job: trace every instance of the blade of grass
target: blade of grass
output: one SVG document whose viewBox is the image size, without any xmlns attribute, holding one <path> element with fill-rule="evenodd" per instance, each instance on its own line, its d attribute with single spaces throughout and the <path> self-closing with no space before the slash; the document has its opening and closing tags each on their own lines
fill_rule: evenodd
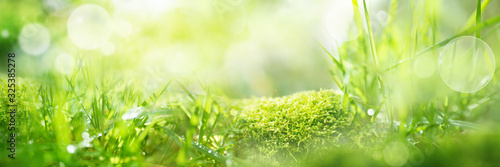
<svg viewBox="0 0 500 167">
<path fill-rule="evenodd" d="M 194 103 L 196 100 L 196 99 L 190 91 L 188 90 L 187 89 L 183 84 L 178 81 L 176 81 L 189 97 Z"/>
<path fill-rule="evenodd" d="M 148 106 L 154 104 L 158 99 L 167 89 L 171 83 L 171 81 L 167 81 L 166 83 L 157 90 L 154 93 L 141 103 L 141 106 Z"/>
<path fill-rule="evenodd" d="M 367 24 L 369 36 L 372 55 L 373 56 L 373 60 L 375 64 L 375 65 L 378 69 L 378 63 L 379 65 L 377 54 L 374 40 L 373 35 L 372 29 L 371 27 L 371 23 L 368 11 L 366 4 L 366 0 L 363 0 L 364 12 L 365 10 L 365 16 Z"/>
<path fill-rule="evenodd" d="M 227 158 L 225 157 L 221 154 L 211 149 L 196 142 L 192 142 L 192 148 L 215 160 L 225 164 Z M 164 132 L 177 144 L 181 146 L 184 145 L 185 145 L 185 141 L 179 136 L 174 132 L 169 129 L 165 128 L 163 128 Z"/>
<path fill-rule="evenodd" d="M 320 46 L 330 57 L 333 63 L 335 63 L 343 73 L 345 73 L 345 69 L 341 62 L 334 57 L 321 43 L 317 42 Z"/>
<path fill-rule="evenodd" d="M 477 16 L 478 11 L 480 11 L 481 14 L 490 2 L 490 0 L 485 0 L 481 2 L 483 3 L 479 2 L 478 3 L 478 6 L 471 16 L 468 19 L 462 30 L 463 31 L 464 31 L 474 25 L 475 21 L 476 21 L 477 21 Z M 481 4 L 479 6 L 479 3 Z M 476 22 L 476 26 L 477 24 L 477 22 Z M 477 0 L 479 1 L 481 0 Z M 478 7 L 480 6 L 480 8 Z"/>
<path fill-rule="evenodd" d="M 207 94 L 204 97 L 202 106 L 200 106 L 201 113 L 200 117 L 201 119 L 201 123 L 199 129 L 199 137 L 198 139 L 200 144 L 205 144 L 205 140 L 204 139 L 208 122 L 209 117 L 211 112 L 212 106 L 212 99 L 210 95 L 210 90 L 208 89 L 206 90 Z M 208 140 L 208 137 L 207 138 Z"/>
<path fill-rule="evenodd" d="M 415 57 L 421 56 L 422 55 L 428 52 L 446 45 L 447 43 L 456 38 L 462 36 L 470 34 L 483 29 L 490 26 L 500 23 L 500 16 L 498 16 L 491 19 L 485 21 L 474 27 L 468 29 L 460 33 L 442 41 L 429 47 L 418 53 L 417 54 Z M 398 62 L 385 70 L 386 71 L 388 71 L 399 66 L 400 65 L 408 61 L 410 59 L 406 58 Z"/>
<path fill-rule="evenodd" d="M 481 22 L 481 15 L 482 11 L 481 0 L 477 0 L 476 18 L 475 20 L 476 25 L 479 25 Z M 479 38 L 480 38 L 480 31 L 479 29 L 476 33 L 476 37 Z"/>
</svg>

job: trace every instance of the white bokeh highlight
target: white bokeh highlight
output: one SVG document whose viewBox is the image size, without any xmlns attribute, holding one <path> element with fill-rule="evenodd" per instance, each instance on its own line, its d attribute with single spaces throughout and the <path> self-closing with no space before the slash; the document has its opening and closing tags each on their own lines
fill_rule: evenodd
<svg viewBox="0 0 500 167">
<path fill-rule="evenodd" d="M 339 43 L 352 40 L 357 38 L 362 32 L 362 28 L 357 26 L 355 20 L 354 9 L 351 1 L 334 1 L 334 4 L 330 5 L 331 7 L 327 13 L 325 19 L 324 17 L 323 23 L 324 27 L 331 37 Z M 358 8 L 361 14 L 364 13 L 362 8 L 359 5 Z M 360 19 L 364 16 L 360 15 Z"/>
<path fill-rule="evenodd" d="M 3 38 L 5 38 L 9 37 L 10 34 L 8 30 L 2 30 L 1 34 Z"/>
<path fill-rule="evenodd" d="M 97 5 L 91 4 L 86 4 L 80 6 L 73 11 L 70 16 L 67 23 L 67 27 L 69 36 L 73 43 L 79 47 L 83 49 L 91 50 L 99 48 L 108 41 L 113 32 L 113 21 L 109 14 L 103 7 Z"/>
<path fill-rule="evenodd" d="M 123 38 L 127 37 L 131 34 L 133 29 L 131 24 L 126 20 L 124 19 L 118 18 L 114 20 L 114 31 L 116 35 Z"/>
<path fill-rule="evenodd" d="M 414 67 L 414 71 L 417 76 L 421 78 L 427 78 L 433 75 L 435 70 L 435 65 L 433 59 L 424 55 L 425 56 L 416 57 L 415 60 Z"/>
<path fill-rule="evenodd" d="M 61 53 L 63 54 L 58 55 L 56 59 L 55 60 L 55 66 L 57 70 L 58 71 L 63 74 L 70 74 L 72 71 L 74 67 L 75 62 L 73 57 L 70 55 L 65 53 Z"/>
<path fill-rule="evenodd" d="M 109 56 L 113 54 L 114 54 L 115 50 L 115 46 L 114 44 L 110 42 L 106 42 L 101 48 L 101 51 L 104 55 Z"/>
<path fill-rule="evenodd" d="M 31 55 L 36 56 L 37 56 L 45 52 L 46 52 L 50 45 L 51 40 L 49 31 L 42 25 L 38 23 L 34 23 L 26 25 L 25 25 L 20 32 L 18 41 L 20 46 L 23 51 Z"/>
<path fill-rule="evenodd" d="M 73 152 L 74 154 L 76 150 L 76 146 L 72 145 L 68 145 L 67 147 L 67 151 L 72 154 Z"/>
<path fill-rule="evenodd" d="M 464 93 L 473 93 L 485 87 L 493 77 L 495 70 L 495 58 L 493 52 L 487 43 L 478 38 L 471 36 L 463 36 L 455 39 L 448 43 L 442 50 L 438 60 L 439 72 L 441 77 L 448 87 L 456 91 Z"/>
</svg>

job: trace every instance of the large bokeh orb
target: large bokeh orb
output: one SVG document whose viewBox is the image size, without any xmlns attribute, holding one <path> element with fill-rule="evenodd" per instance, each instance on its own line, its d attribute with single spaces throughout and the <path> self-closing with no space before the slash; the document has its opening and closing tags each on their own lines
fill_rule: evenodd
<svg viewBox="0 0 500 167">
<path fill-rule="evenodd" d="M 108 41 L 113 31 L 112 19 L 106 10 L 102 7 L 97 5 L 90 4 L 86 4 L 80 6 L 73 11 L 70 16 L 67 23 L 67 28 L 70 39 L 80 48 L 90 50 L 99 48 Z"/>
<path fill-rule="evenodd" d="M 440 74 L 443 80 L 451 89 L 464 93 L 473 93 L 485 87 L 493 77 L 495 69 L 495 58 L 491 49 L 488 44 L 478 38 L 471 36 L 462 36 L 464 37 L 459 37 L 453 40 L 446 45 L 441 52 L 438 62 Z"/>
</svg>

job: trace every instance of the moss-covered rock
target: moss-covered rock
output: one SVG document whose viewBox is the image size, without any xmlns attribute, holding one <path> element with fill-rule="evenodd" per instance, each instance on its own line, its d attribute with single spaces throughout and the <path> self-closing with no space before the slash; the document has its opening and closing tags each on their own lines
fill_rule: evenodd
<svg viewBox="0 0 500 167">
<path fill-rule="evenodd" d="M 303 92 L 288 96 L 277 98 L 266 98 L 249 100 L 245 102 L 241 112 L 236 118 L 235 121 L 238 132 L 235 137 L 240 143 L 235 147 L 237 156 L 252 160 L 257 160 L 264 163 L 270 163 L 273 165 L 282 165 L 283 161 L 296 160 L 305 155 L 327 148 L 336 144 L 344 143 L 349 137 L 349 132 L 356 128 L 351 126 L 355 114 L 350 111 L 343 110 L 341 106 L 342 98 L 341 93 L 331 90 L 323 90 L 321 91 L 313 91 Z"/>
</svg>

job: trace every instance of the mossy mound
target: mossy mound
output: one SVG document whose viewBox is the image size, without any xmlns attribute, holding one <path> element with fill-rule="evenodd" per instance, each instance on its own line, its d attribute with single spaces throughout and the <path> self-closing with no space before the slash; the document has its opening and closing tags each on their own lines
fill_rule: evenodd
<svg viewBox="0 0 500 167">
<path fill-rule="evenodd" d="M 332 90 L 323 90 L 321 91 L 311 91 L 303 92 L 288 96 L 277 98 L 266 98 L 249 100 L 245 102 L 240 115 L 236 117 L 235 121 L 238 132 L 235 139 L 242 142 L 235 147 L 238 158 L 239 157 L 256 160 L 274 165 L 283 165 L 282 161 L 296 160 L 303 156 L 316 151 L 329 148 L 334 145 L 346 142 L 349 138 L 349 131 L 356 129 L 352 124 L 354 117 L 354 112 L 341 109 L 342 96 L 340 93 Z"/>
</svg>

